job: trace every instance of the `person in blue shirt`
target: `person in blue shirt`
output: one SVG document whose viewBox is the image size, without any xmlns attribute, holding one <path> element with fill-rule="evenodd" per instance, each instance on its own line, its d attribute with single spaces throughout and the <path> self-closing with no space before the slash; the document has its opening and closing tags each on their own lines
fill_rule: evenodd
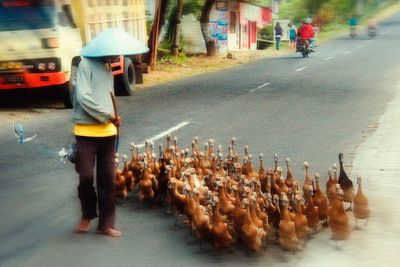
<svg viewBox="0 0 400 267">
<path fill-rule="evenodd" d="M 289 23 L 288 26 L 288 34 L 290 42 L 290 48 L 292 49 L 296 48 L 296 41 L 297 33 L 295 25 L 294 25 L 291 23 Z"/>
<path fill-rule="evenodd" d="M 356 27 L 358 25 L 358 21 L 356 17 L 354 16 L 352 16 L 349 21 L 349 26 L 352 27 Z"/>
<path fill-rule="evenodd" d="M 348 22 L 350 30 L 350 35 L 354 38 L 356 34 L 356 30 L 358 23 L 358 21 L 356 17 L 354 16 L 352 16 L 349 20 Z"/>
</svg>

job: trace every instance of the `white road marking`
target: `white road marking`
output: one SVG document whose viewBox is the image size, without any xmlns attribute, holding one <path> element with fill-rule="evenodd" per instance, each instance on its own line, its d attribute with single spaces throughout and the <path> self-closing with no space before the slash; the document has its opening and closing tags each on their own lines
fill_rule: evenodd
<svg viewBox="0 0 400 267">
<path fill-rule="evenodd" d="M 363 45 L 359 45 L 358 44 L 357 49 L 359 49 L 363 47 Z"/>
<path fill-rule="evenodd" d="M 334 58 L 335 57 L 330 56 L 330 57 L 325 58 L 325 60 L 330 60 Z"/>
<path fill-rule="evenodd" d="M 269 85 L 271 83 L 265 83 L 265 84 L 258 86 L 258 87 L 251 90 L 248 92 L 253 92 L 264 87 Z"/>
<path fill-rule="evenodd" d="M 371 43 L 373 42 L 373 40 L 369 40 L 366 42 Z"/>
<path fill-rule="evenodd" d="M 169 134 L 170 133 L 175 131 L 189 124 L 191 122 L 183 122 L 179 124 L 159 134 L 148 139 L 146 140 L 153 142 Z M 136 147 L 141 148 L 144 146 L 145 142 L 143 142 L 137 145 L 136 146 Z"/>
<path fill-rule="evenodd" d="M 304 67 L 297 69 L 296 68 L 296 72 L 298 72 L 308 68 L 308 66 L 304 66 Z"/>
<path fill-rule="evenodd" d="M 346 50 L 344 53 L 344 54 L 348 54 L 352 52 L 350 50 Z"/>
</svg>

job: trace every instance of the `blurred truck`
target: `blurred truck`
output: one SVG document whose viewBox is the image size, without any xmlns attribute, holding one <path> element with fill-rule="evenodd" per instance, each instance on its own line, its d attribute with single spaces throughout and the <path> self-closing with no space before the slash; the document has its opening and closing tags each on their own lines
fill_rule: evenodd
<svg viewBox="0 0 400 267">
<path fill-rule="evenodd" d="M 123 29 L 145 44 L 147 36 L 146 29 L 145 0 L 0 0 L 0 90 L 34 89 L 48 87 L 49 91 L 59 95 L 67 108 L 72 108 L 72 95 L 74 88 L 74 79 L 77 67 L 81 59 L 79 55 L 80 49 L 100 32 L 105 29 L 118 27 Z M 142 71 L 141 55 L 129 57 L 121 57 L 112 64 L 115 82 L 114 88 L 116 95 L 130 95 L 133 91 L 136 83 L 142 82 Z"/>
</svg>

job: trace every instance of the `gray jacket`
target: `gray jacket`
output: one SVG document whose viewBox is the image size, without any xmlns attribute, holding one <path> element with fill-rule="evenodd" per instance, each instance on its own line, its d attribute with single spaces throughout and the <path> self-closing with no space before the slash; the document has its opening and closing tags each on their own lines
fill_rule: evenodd
<svg viewBox="0 0 400 267">
<path fill-rule="evenodd" d="M 76 84 L 73 101 L 73 110 L 72 121 L 77 124 L 103 124 L 109 122 L 114 112 L 110 93 L 113 89 L 113 77 L 112 73 L 101 60 L 100 58 L 87 58 L 83 57 L 77 69 Z"/>
</svg>

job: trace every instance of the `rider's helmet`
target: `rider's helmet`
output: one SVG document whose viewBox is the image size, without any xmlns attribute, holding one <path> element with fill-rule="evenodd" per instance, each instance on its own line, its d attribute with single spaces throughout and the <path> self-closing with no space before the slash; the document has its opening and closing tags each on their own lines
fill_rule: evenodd
<svg viewBox="0 0 400 267">
<path fill-rule="evenodd" d="M 308 17 L 309 18 L 305 18 L 304 23 L 311 24 L 312 23 L 312 19 Z"/>
</svg>

